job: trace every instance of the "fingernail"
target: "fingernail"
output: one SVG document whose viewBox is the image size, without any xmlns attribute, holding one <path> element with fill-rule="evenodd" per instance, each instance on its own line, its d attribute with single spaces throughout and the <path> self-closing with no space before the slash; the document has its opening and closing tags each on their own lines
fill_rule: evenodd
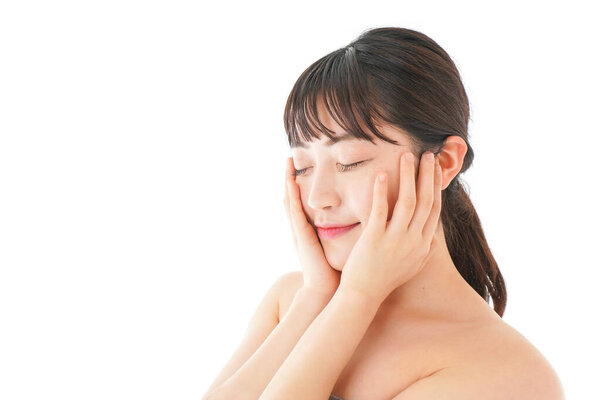
<svg viewBox="0 0 600 400">
<path fill-rule="evenodd" d="M 380 174 L 378 177 L 380 182 L 381 182 L 385 181 L 386 175 L 387 174 Z"/>
</svg>

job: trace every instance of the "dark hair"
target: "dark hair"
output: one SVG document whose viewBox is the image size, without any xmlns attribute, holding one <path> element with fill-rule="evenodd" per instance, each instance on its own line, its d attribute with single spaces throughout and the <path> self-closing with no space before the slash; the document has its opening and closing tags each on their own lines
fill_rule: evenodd
<svg viewBox="0 0 600 400">
<path fill-rule="evenodd" d="M 335 143 L 335 132 L 330 131 L 318 118 L 317 100 L 322 99 L 332 118 L 346 131 L 358 139 L 374 141 L 361 127 L 361 123 L 382 140 L 396 144 L 395 140 L 385 137 L 376 127 L 376 121 L 384 121 L 407 132 L 412 152 L 419 157 L 425 151 L 439 152 L 449 136 L 458 136 L 464 140 L 468 147 L 460 172 L 442 193 L 442 208 L 441 215 L 446 240 L 450 255 L 460 274 L 487 303 L 491 295 L 495 312 L 502 318 L 506 304 L 506 289 L 502 275 L 487 243 L 479 218 L 459 176 L 472 165 L 474 153 L 468 142 L 469 102 L 457 68 L 448 54 L 432 39 L 420 32 L 399 27 L 382 27 L 365 31 L 348 45 L 332 52 L 313 63 L 300 76 L 291 90 L 284 111 L 284 123 L 289 145 L 293 147 L 303 142 L 319 138 L 321 132 Z"/>
</svg>

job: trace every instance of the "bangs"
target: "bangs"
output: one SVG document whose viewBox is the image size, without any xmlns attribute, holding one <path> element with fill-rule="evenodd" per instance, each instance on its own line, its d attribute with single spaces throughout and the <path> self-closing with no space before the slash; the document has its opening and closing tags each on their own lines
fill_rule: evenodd
<svg viewBox="0 0 600 400">
<path fill-rule="evenodd" d="M 322 104 L 334 121 L 350 135 L 360 140 L 367 140 L 374 144 L 373 134 L 382 140 L 398 145 L 398 142 L 383 135 L 375 125 L 375 121 L 385 120 L 376 101 L 377 97 L 370 87 L 370 77 L 362 71 L 356 55 L 355 48 L 351 46 L 333 52 L 325 56 L 314 63 L 303 72 L 296 82 L 288 98 L 284 112 L 284 125 L 288 138 L 288 143 L 292 148 L 321 137 L 321 133 L 328 137 L 332 142 L 336 142 L 336 132 L 330 130 L 322 122 L 318 110 L 318 103 Z M 367 133 L 360 125 L 367 127 Z"/>
</svg>

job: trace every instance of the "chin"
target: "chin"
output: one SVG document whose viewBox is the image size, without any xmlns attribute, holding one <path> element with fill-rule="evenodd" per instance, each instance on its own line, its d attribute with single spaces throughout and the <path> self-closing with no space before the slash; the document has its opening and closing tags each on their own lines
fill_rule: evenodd
<svg viewBox="0 0 600 400">
<path fill-rule="evenodd" d="M 336 264 L 336 265 L 330 263 L 331 267 L 336 270 L 340 272 L 343 270 L 343 264 L 339 265 Z"/>
<path fill-rule="evenodd" d="M 346 257 L 341 257 L 338 255 L 328 255 L 326 252 L 326 257 L 327 261 L 332 268 L 336 270 L 341 272 L 346 261 Z"/>
<path fill-rule="evenodd" d="M 340 237 L 340 238 L 325 244 L 321 243 L 327 261 L 332 268 L 341 272 L 357 239 L 350 236 L 345 238 Z M 360 231 L 359 233 L 354 233 L 354 235 L 360 235 Z"/>
</svg>

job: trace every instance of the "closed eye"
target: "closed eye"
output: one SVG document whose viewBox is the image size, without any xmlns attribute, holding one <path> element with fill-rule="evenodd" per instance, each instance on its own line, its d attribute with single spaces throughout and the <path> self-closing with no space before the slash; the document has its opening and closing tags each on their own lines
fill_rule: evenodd
<svg viewBox="0 0 600 400">
<path fill-rule="evenodd" d="M 365 161 L 361 161 L 351 164 L 348 165 L 340 164 L 342 168 L 342 171 L 346 171 L 354 168 L 363 162 Z"/>
<path fill-rule="evenodd" d="M 357 162 L 348 165 L 340 164 L 342 172 L 343 171 L 347 171 L 352 169 L 363 163 L 369 160 L 365 160 Z M 304 174 L 308 168 L 306 168 L 299 170 L 295 170 L 295 174 L 296 176 Z"/>
</svg>

